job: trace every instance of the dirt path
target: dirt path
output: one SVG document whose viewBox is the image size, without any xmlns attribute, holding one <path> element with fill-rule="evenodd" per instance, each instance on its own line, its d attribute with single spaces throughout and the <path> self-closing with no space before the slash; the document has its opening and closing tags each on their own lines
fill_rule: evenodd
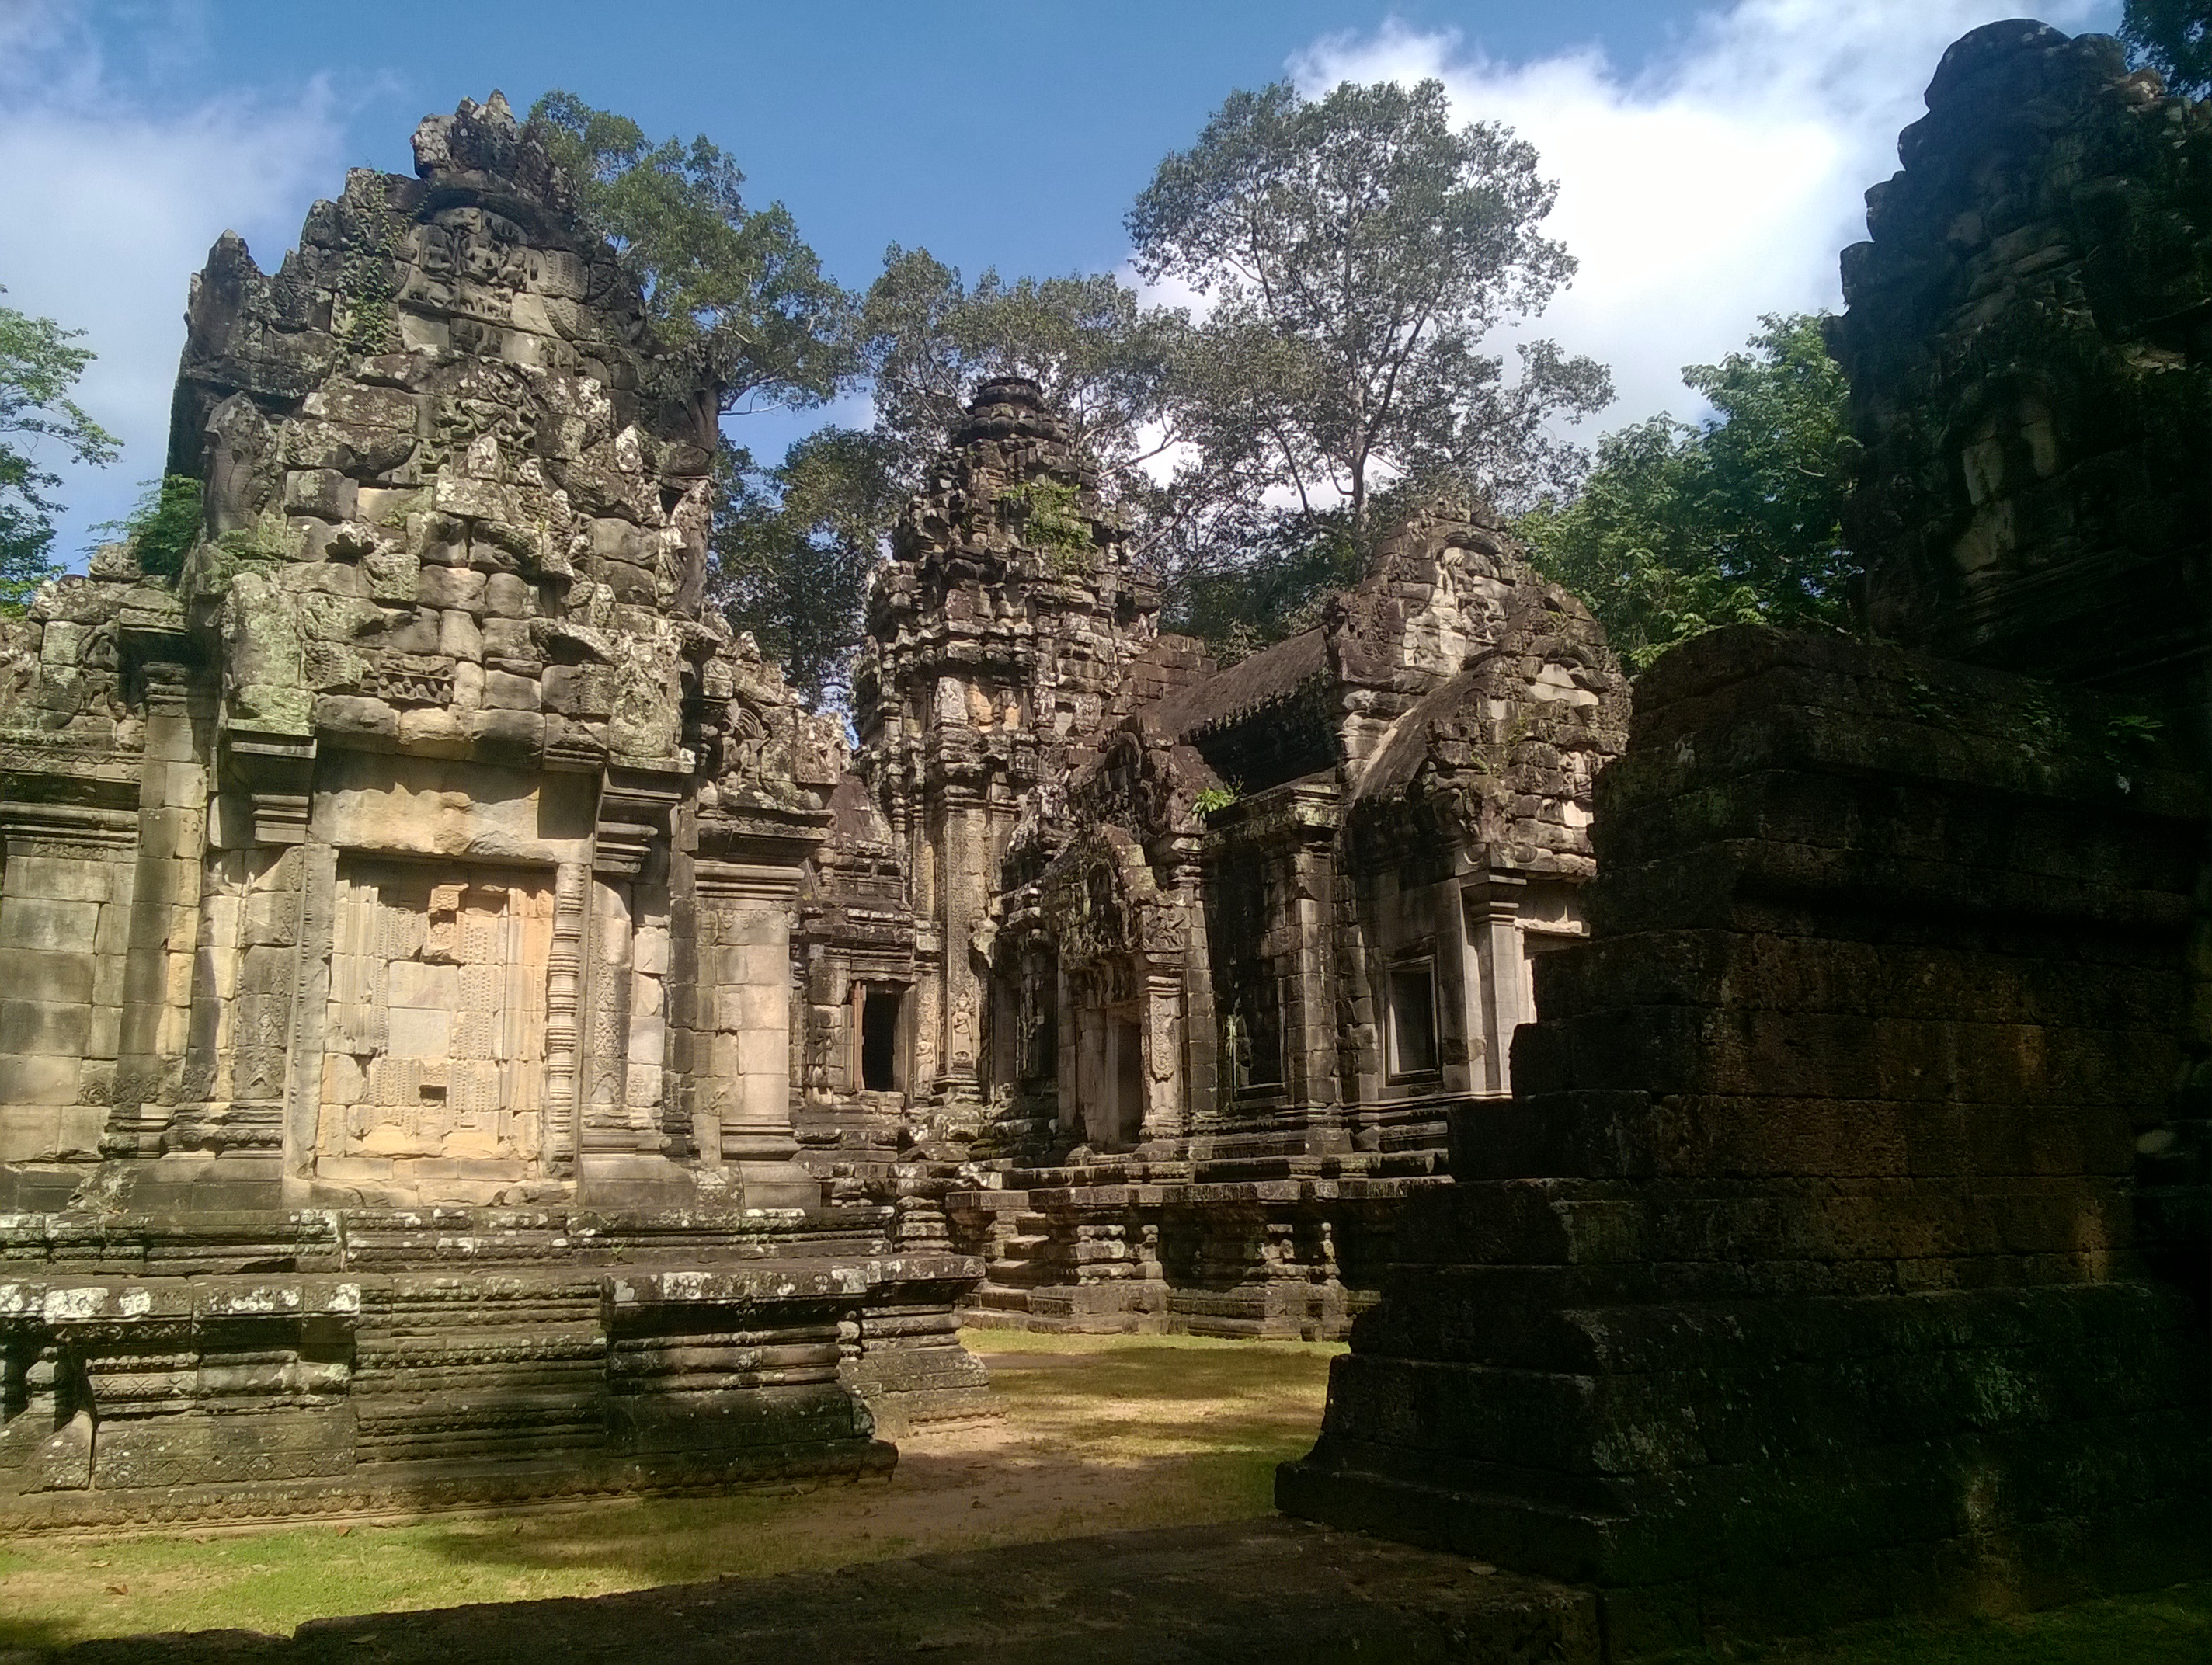
<svg viewBox="0 0 2212 1665">
<path fill-rule="evenodd" d="M 993 1370 L 1005 1419 L 915 1432 L 902 1439 L 899 1467 L 888 1481 L 709 1498 L 624 1499 L 488 1516 L 214 1530 L 134 1538 L 27 1537 L 0 1545 L 0 1646 L 43 1646 L 100 1636 L 228 1626 L 283 1635 L 310 1618 L 562 1595 L 596 1595 L 726 1576 L 757 1576 L 1118 1530 L 1245 1519 L 1269 1511 L 1273 1464 L 1306 1449 L 1318 1425 L 1330 1349 L 1127 1338 L 1029 1338 L 988 1331 L 969 1338 Z"/>
</svg>

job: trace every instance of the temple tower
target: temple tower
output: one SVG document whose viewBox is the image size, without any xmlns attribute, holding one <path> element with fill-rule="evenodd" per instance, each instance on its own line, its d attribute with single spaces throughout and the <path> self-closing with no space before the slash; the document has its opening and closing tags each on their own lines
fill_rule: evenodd
<svg viewBox="0 0 2212 1665">
<path fill-rule="evenodd" d="M 898 1026 L 913 1094 L 942 1103 L 973 1102 L 988 1091 L 989 910 L 1024 795 L 1089 752 L 1106 727 L 1115 692 L 1157 636 L 1158 588 L 1131 565 L 1121 530 L 1103 506 L 1097 470 L 1074 449 L 1065 421 L 1047 410 L 1034 381 L 1006 377 L 984 382 L 894 533 L 894 553 L 870 596 L 869 636 L 853 680 L 860 770 L 907 865 L 917 927 L 915 983 Z"/>
</svg>

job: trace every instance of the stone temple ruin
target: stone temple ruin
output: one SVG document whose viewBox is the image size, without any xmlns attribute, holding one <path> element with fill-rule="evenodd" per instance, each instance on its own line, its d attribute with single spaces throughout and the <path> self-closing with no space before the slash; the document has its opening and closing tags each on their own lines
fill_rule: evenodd
<svg viewBox="0 0 2212 1665">
<path fill-rule="evenodd" d="M 1975 30 L 1947 53 L 1843 270 L 1848 310 L 1833 333 L 1866 455 L 1853 514 L 1881 627 L 1907 647 L 1735 627 L 1680 646 L 1638 678 L 1629 744 L 1598 783 L 1588 942 L 1542 964 L 1537 1020 L 1513 1042 L 1511 1100 L 1452 1109 L 1451 1184 L 1410 1203 L 1381 1303 L 1354 1329 L 1315 1450 L 1279 1474 L 1284 1509 L 1595 1588 L 1609 1658 L 1905 1612 L 2001 1611 L 2203 1577 L 2212 1565 L 2204 1309 L 2212 1073 L 2212 104 L 2168 97 L 2111 41 L 2014 21 Z"/>
<path fill-rule="evenodd" d="M 665 352 L 539 142 L 496 99 L 418 130 L 415 179 L 356 171 L 273 276 L 226 235 L 191 289 L 170 469 L 204 482 L 205 531 L 176 574 L 143 574 L 118 550 L 42 592 L 0 662 L 0 1490 L 48 1518 L 86 1522 L 182 1509 L 244 1514 L 882 1468 L 892 1458 L 872 1422 L 987 1411 L 981 1368 L 954 1340 L 952 1300 L 976 1279 L 972 1261 L 896 1242 L 893 1210 L 862 1199 L 828 1207 L 798 1155 L 790 1113 L 790 919 L 811 854 L 830 829 L 843 739 L 701 603 L 717 389 L 681 356 Z"/>
<path fill-rule="evenodd" d="M 1375 1294 L 1406 1195 L 1443 1181 L 1449 1106 L 1502 1097 L 1512 1030 L 1533 1012 L 1528 963 L 1580 933 L 1593 778 L 1622 743 L 1626 687 L 1586 609 L 1534 574 L 1486 513 L 1439 507 L 1412 520 L 1321 625 L 1224 671 L 1158 627 L 1158 603 L 1061 422 L 1024 380 L 988 382 L 899 525 L 854 682 L 858 755 L 702 602 L 716 391 L 684 355 L 663 350 L 538 138 L 495 100 L 420 128 L 416 179 L 356 173 L 272 276 L 227 235 L 192 289 L 169 469 L 204 483 L 204 531 L 176 574 L 147 574 L 121 549 L 45 591 L 11 637 L 0 713 L 0 939 L 13 957 L 0 1081 L 8 1420 L 0 1482 L 76 1519 L 125 1509 L 161 1485 L 289 1486 L 274 1508 L 410 1486 L 558 1487 L 571 1460 L 613 1485 L 884 1461 L 867 1424 L 986 1410 L 981 1370 L 953 1340 L 955 1307 L 1006 1323 L 1334 1336 Z"/>
<path fill-rule="evenodd" d="M 1187 640 L 1158 633 L 1155 586 L 1129 564 L 1088 466 L 1028 381 L 988 382 L 898 527 L 854 683 L 860 750 L 799 905 L 797 1136 L 833 1192 L 896 1201 L 908 1241 L 981 1255 L 988 1267 L 971 1316 L 1036 1326 L 1336 1335 L 1375 1288 L 1404 1194 L 1442 1176 L 1447 1105 L 1504 1094 L 1505 1043 L 1532 1009 L 1528 962 L 1579 933 L 1592 778 L 1621 744 L 1626 688 L 1586 609 L 1534 574 L 1493 521 L 1442 509 L 1412 521 L 1322 624 L 1219 671 Z"/>
<path fill-rule="evenodd" d="M 497 100 L 422 125 L 415 180 L 357 172 L 272 277 L 227 237 L 193 288 L 171 465 L 204 482 L 205 532 L 175 574 L 109 551 L 0 633 L 0 1516 L 83 1522 L 533 1497 L 882 1469 L 876 1425 L 989 1413 L 955 1317 L 1022 1326 L 1350 1336 L 1316 1448 L 1279 1478 L 1284 1510 L 1585 1587 L 1592 1659 L 1899 1611 L 2036 1605 L 2205 1571 L 2210 886 L 2205 843 L 2212 717 L 2212 106 L 2167 96 L 2108 41 L 2014 21 L 1974 31 L 1948 53 L 1844 268 L 1848 310 L 1832 329 L 1866 455 L 1850 523 L 1880 642 L 1733 628 L 1675 649 L 1629 690 L 1586 610 L 1533 573 L 1486 512 L 1438 504 L 1399 529 L 1317 627 L 1226 668 L 1171 635 L 1085 460 L 1030 382 L 986 382 L 902 520 L 872 596 L 848 743 L 701 602 L 715 388 L 652 332 L 540 146 Z"/>
</svg>

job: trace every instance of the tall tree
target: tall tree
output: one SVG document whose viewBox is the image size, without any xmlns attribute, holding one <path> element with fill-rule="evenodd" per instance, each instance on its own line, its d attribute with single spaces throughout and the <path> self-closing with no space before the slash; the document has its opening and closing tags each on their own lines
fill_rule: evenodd
<svg viewBox="0 0 2212 1665">
<path fill-rule="evenodd" d="M 1067 418 L 1078 440 L 1101 464 L 1122 495 L 1137 488 L 1136 470 L 1159 450 L 1166 386 L 1188 321 L 1182 311 L 1143 307 L 1133 292 L 1109 273 L 1007 281 L 988 269 L 972 285 L 924 250 L 892 246 L 860 310 L 862 352 L 872 384 L 878 434 L 898 478 L 912 487 L 959 416 L 976 383 L 990 375 L 1020 374 L 1037 380 L 1048 403 Z"/>
<path fill-rule="evenodd" d="M 1696 427 L 1661 416 L 1607 436 L 1580 493 L 1568 506 L 1540 507 L 1517 523 L 1538 566 L 1589 603 L 1626 660 L 1638 669 L 1673 643 L 1727 623 L 1764 622 L 1787 628 L 1851 628 L 1858 617 L 1863 569 L 1843 543 L 1839 519 L 1859 452 L 1849 428 L 1844 376 L 1826 349 L 1820 317 L 1766 315 L 1742 352 L 1683 371 L 1686 384 L 1706 396 L 1717 415 Z"/>
<path fill-rule="evenodd" d="M 879 435 L 830 426 L 799 441 L 775 469 L 752 471 L 740 453 L 726 453 L 724 488 L 714 527 L 712 594 L 734 627 L 750 631 L 763 652 L 780 663 L 788 681 L 817 708 L 842 703 L 852 654 L 861 641 L 866 581 L 878 559 L 884 533 L 905 497 Z"/>
<path fill-rule="evenodd" d="M 1557 187 L 1538 176 L 1535 150 L 1495 122 L 1452 128 L 1443 84 L 1430 80 L 1415 86 L 1346 84 L 1312 101 L 1285 82 L 1230 96 L 1190 149 L 1168 156 L 1127 216 L 1138 270 L 1149 279 L 1179 278 L 1212 301 L 1176 390 L 1176 415 L 1202 467 L 1237 479 L 1246 495 L 1288 494 L 1307 516 L 1342 503 L 1357 535 L 1367 534 L 1370 502 L 1381 483 L 1412 476 L 1464 480 L 1494 500 L 1513 505 L 1571 482 L 1580 455 L 1547 437 L 1547 422 L 1600 408 L 1611 396 L 1604 368 L 1540 342 L 1522 349 L 1519 376 L 1508 383 L 1501 358 L 1480 350 L 1493 326 L 1539 312 L 1575 270 L 1571 256 L 1537 229 L 1554 203 Z"/>
<path fill-rule="evenodd" d="M 923 250 L 894 246 L 857 312 L 856 343 L 875 397 L 876 422 L 869 433 L 829 428 L 797 443 L 779 468 L 736 471 L 716 530 L 718 584 L 730 617 L 784 663 L 787 675 L 819 704 L 841 699 L 850 653 L 859 641 L 866 582 L 897 513 L 983 378 L 1011 374 L 1033 377 L 1105 471 L 1108 491 L 1140 518 L 1152 486 L 1140 467 L 1164 437 L 1154 432 L 1173 350 L 1188 322 L 1182 313 L 1146 308 L 1110 274 L 1006 281 L 988 270 L 973 285 Z"/>
<path fill-rule="evenodd" d="M 68 396 L 95 355 L 73 343 L 82 333 L 0 305 L 0 607 L 18 608 L 39 583 L 61 570 L 50 556 L 60 503 L 48 495 L 62 483 L 41 453 L 43 441 L 65 459 L 81 465 L 105 465 L 117 456 L 118 443 Z"/>
<path fill-rule="evenodd" d="M 722 383 L 724 411 L 818 405 L 834 396 L 858 369 L 851 338 L 851 296 L 827 276 L 781 204 L 750 210 L 741 196 L 744 176 L 729 156 L 704 137 L 651 143 L 635 122 L 556 89 L 538 100 L 530 113 L 577 186 L 584 210 L 644 292 L 649 313 L 664 331 L 696 345 Z"/>
<path fill-rule="evenodd" d="M 2161 72 L 2171 91 L 2196 98 L 2212 94 L 2212 0 L 2124 0 L 2120 34 L 2136 52 Z"/>
</svg>

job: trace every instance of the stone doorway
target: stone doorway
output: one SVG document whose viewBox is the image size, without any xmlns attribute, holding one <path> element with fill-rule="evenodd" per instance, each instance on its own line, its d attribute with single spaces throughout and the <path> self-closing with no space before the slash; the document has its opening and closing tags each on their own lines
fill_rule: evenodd
<svg viewBox="0 0 2212 1665">
<path fill-rule="evenodd" d="M 903 1090 L 902 1049 L 900 1043 L 904 991 L 893 987 L 870 987 L 865 990 L 862 1001 L 860 1042 L 861 1088 L 871 1092 L 895 1092 Z"/>
</svg>

